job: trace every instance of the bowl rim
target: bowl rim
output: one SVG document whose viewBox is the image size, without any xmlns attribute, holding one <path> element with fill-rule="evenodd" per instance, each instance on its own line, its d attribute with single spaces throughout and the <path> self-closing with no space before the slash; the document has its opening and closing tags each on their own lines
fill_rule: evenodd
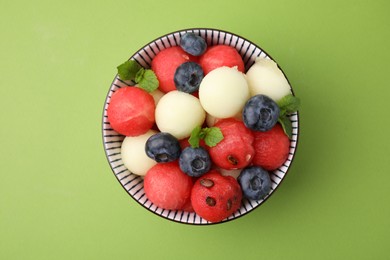
<svg viewBox="0 0 390 260">
<path fill-rule="evenodd" d="M 222 224 L 236 220 L 254 211 L 267 201 L 276 191 L 284 181 L 296 156 L 300 137 L 300 126 L 299 111 L 295 111 L 296 117 L 296 137 L 294 151 L 290 160 L 290 164 L 285 171 L 283 176 L 280 181 L 269 195 L 263 199 L 261 203 L 255 207 L 236 216 L 232 218 L 228 218 L 218 222 L 196 223 L 179 221 L 179 220 L 172 219 L 152 210 L 144 205 L 129 193 L 116 175 L 113 169 L 105 145 L 105 137 L 104 132 L 106 104 L 111 91 L 111 87 L 118 78 L 118 74 L 117 73 L 112 81 L 105 97 L 102 111 L 101 124 L 102 143 L 106 159 L 111 170 L 116 180 L 125 191 L 127 195 L 139 204 L 143 208 L 163 219 L 176 223 L 195 226 L 205 226 Z M 151 44 L 166 37 L 179 33 L 182 33 L 190 31 L 203 31 L 201 30 L 216 32 L 220 32 L 234 36 L 247 42 L 259 49 L 268 57 L 276 63 L 278 67 L 282 72 L 289 84 L 291 92 L 295 96 L 294 90 L 287 76 L 279 65 L 279 63 L 266 51 L 258 45 L 244 37 L 226 30 L 209 27 L 193 27 L 189 28 L 185 28 L 166 33 L 148 42 L 132 54 L 128 59 L 129 60 L 146 47 Z M 129 84 L 123 82 L 127 85 Z"/>
</svg>

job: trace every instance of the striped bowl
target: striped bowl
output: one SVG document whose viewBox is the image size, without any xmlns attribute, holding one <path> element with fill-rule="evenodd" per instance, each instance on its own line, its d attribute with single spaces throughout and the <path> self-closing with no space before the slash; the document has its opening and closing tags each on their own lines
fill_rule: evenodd
<svg viewBox="0 0 390 260">
<path fill-rule="evenodd" d="M 250 212 L 266 201 L 276 190 L 282 182 L 286 175 L 291 165 L 296 151 L 299 134 L 298 130 L 299 120 L 298 112 L 290 115 L 289 117 L 292 123 L 293 133 L 290 145 L 290 152 L 287 160 L 281 167 L 271 173 L 272 186 L 270 194 L 262 200 L 256 201 L 243 199 L 241 208 L 228 218 L 218 223 L 212 223 L 202 218 L 196 214 L 183 211 L 166 210 L 156 206 L 146 197 L 143 186 L 143 178 L 134 174 L 127 170 L 122 161 L 121 156 L 121 144 L 124 137 L 113 130 L 110 125 L 107 118 L 107 107 L 110 101 L 112 94 L 118 89 L 129 85 L 116 75 L 110 87 L 104 103 L 102 122 L 102 130 L 104 150 L 109 164 L 115 177 L 130 197 L 147 210 L 163 218 L 176 222 L 197 225 L 205 225 L 223 223 L 233 220 Z M 245 65 L 247 71 L 255 61 L 256 57 L 262 57 L 272 59 L 265 51 L 255 44 L 248 40 L 233 33 L 220 30 L 205 28 L 197 28 L 195 29 L 186 29 L 167 34 L 160 37 L 147 44 L 129 58 L 135 60 L 141 65 L 146 68 L 150 68 L 151 64 L 151 60 L 155 57 L 157 53 L 166 48 L 179 45 L 180 37 L 187 32 L 193 32 L 205 38 L 208 46 L 220 44 L 229 45 L 237 49 L 243 58 Z"/>
</svg>

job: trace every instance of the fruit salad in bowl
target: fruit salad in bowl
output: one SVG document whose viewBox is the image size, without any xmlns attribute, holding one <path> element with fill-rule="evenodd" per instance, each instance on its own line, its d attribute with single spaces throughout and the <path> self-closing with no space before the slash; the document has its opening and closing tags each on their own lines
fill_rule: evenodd
<svg viewBox="0 0 390 260">
<path fill-rule="evenodd" d="M 200 225 L 223 223 L 247 214 L 259 206 L 273 194 L 287 174 L 297 149 L 299 118 L 298 111 L 300 101 L 295 95 L 289 82 L 278 64 L 262 48 L 242 37 L 222 30 L 197 28 L 181 30 L 162 36 L 147 44 L 128 59 L 118 63 L 117 73 L 111 85 L 104 104 L 102 124 L 103 143 L 107 159 L 115 177 L 130 196 L 146 209 L 164 218 L 181 223 Z"/>
</svg>

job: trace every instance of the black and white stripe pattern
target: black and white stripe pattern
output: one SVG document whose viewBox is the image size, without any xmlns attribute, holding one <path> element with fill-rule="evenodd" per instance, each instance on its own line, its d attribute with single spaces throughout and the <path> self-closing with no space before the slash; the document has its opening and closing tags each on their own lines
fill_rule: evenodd
<svg viewBox="0 0 390 260">
<path fill-rule="evenodd" d="M 120 152 L 121 146 L 124 136 L 117 133 L 112 129 L 107 119 L 107 107 L 110 101 L 112 94 L 119 88 L 126 86 L 133 85 L 132 82 L 125 82 L 119 79 L 118 74 L 114 79 L 111 85 L 105 101 L 103 113 L 102 126 L 103 143 L 107 159 L 115 176 L 122 186 L 134 200 L 147 209 L 154 213 L 170 220 L 182 223 L 202 225 L 211 223 L 203 219 L 194 213 L 179 211 L 166 210 L 156 207 L 145 195 L 143 187 L 143 178 L 133 174 L 126 169 L 122 162 Z M 149 43 L 142 48 L 130 58 L 136 61 L 142 66 L 146 68 L 150 68 L 152 60 L 158 52 L 166 48 L 179 45 L 180 37 L 187 32 L 193 32 L 205 38 L 208 46 L 220 44 L 229 45 L 237 49 L 243 58 L 246 70 L 252 66 L 256 58 L 260 57 L 272 59 L 268 54 L 255 44 L 235 34 L 224 31 L 213 29 L 197 29 L 199 28 L 179 31 L 165 35 Z M 270 194 L 264 200 L 258 201 L 244 200 L 240 209 L 227 219 L 222 222 L 224 222 L 234 219 L 247 213 L 259 206 L 274 192 L 284 179 L 293 160 L 297 146 L 299 134 L 298 130 L 299 124 L 299 117 L 298 113 L 292 113 L 289 118 L 292 123 L 293 134 L 290 146 L 290 152 L 287 160 L 281 167 L 271 173 L 272 187 Z"/>
</svg>

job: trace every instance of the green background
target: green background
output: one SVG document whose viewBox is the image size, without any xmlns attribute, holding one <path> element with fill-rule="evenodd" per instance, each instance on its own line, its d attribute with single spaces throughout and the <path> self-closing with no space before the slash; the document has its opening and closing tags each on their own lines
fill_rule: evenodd
<svg viewBox="0 0 390 260">
<path fill-rule="evenodd" d="M 389 259 L 390 220 L 389 129 L 389 115 L 390 5 L 388 1 L 231 1 L 90 1 L 2 1 L 0 5 L 0 116 L 0 259 L 169 259 L 286 259 Z M 226 224 L 201 227 L 174 223 L 151 214 L 129 197 L 112 174 L 104 153 L 101 134 L 101 119 L 104 100 L 116 72 L 116 67 L 149 41 L 169 32 L 192 27 L 218 28 L 236 33 L 260 45 L 280 64 L 302 102 L 300 113 L 300 138 L 297 153 L 291 169 L 277 192 L 264 204 L 248 215 Z"/>
</svg>

